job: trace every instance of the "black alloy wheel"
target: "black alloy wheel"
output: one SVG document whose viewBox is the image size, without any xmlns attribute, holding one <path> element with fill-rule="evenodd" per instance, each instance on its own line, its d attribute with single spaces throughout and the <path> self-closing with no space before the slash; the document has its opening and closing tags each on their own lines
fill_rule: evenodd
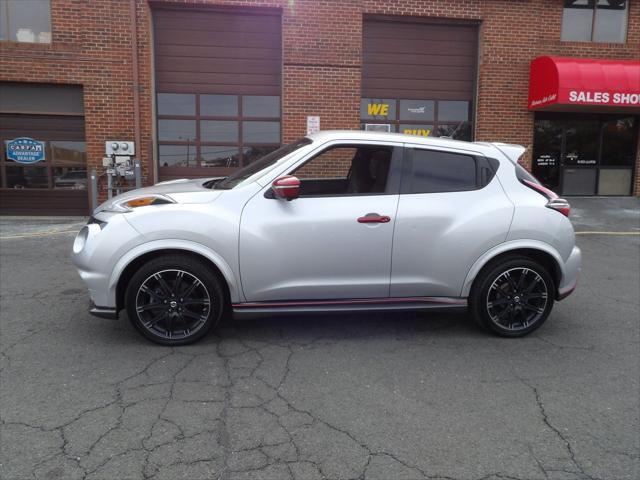
<svg viewBox="0 0 640 480">
<path fill-rule="evenodd" d="M 471 313 L 479 324 L 502 336 L 511 337 L 523 336 L 538 328 L 547 318 L 553 305 L 555 287 L 551 276 L 543 266 L 528 258 L 507 257 L 483 270 L 474 284 L 470 301 Z"/>
<path fill-rule="evenodd" d="M 491 319 L 495 324 L 512 331 L 524 329 L 538 321 L 544 313 L 548 297 L 548 289 L 542 277 L 533 270 L 523 267 L 509 269 L 496 278 L 489 289 L 486 302 L 487 310 Z"/>
<path fill-rule="evenodd" d="M 219 320 L 223 309 L 224 299 L 219 281 L 213 273 L 191 256 L 174 256 L 159 257 L 144 265 L 132 278 L 127 289 L 125 302 L 130 320 L 139 332 L 152 341 L 165 345 L 179 345 L 193 342 L 205 335 Z"/>
</svg>

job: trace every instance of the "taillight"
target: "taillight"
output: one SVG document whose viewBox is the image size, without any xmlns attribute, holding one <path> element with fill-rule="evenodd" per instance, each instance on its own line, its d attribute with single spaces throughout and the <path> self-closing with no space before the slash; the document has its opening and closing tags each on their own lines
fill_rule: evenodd
<svg viewBox="0 0 640 480">
<path fill-rule="evenodd" d="M 545 187 L 539 184 L 526 179 L 522 179 L 521 182 L 525 185 L 539 193 L 549 200 L 546 207 L 557 211 L 569 218 L 570 210 L 570 205 L 567 200 L 559 197 L 556 193 Z"/>
</svg>

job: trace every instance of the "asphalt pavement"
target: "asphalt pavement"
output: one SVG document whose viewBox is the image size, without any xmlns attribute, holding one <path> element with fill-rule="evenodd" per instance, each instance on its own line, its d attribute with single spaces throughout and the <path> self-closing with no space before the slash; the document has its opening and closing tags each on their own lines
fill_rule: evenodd
<svg viewBox="0 0 640 480">
<path fill-rule="evenodd" d="M 194 346 L 171 348 L 156 346 L 142 339 L 124 318 L 118 321 L 96 319 L 87 314 L 88 294 L 68 258 L 74 233 L 84 221 L 80 218 L 0 219 L 0 477 L 4 479 L 336 479 L 635 479 L 640 478 L 639 407 L 640 265 L 640 199 L 634 198 L 571 199 L 578 243 L 583 251 L 583 269 L 577 292 L 557 305 L 544 326 L 524 339 L 501 339 L 479 330 L 463 314 L 406 314 L 276 317 L 229 323 Z"/>
</svg>

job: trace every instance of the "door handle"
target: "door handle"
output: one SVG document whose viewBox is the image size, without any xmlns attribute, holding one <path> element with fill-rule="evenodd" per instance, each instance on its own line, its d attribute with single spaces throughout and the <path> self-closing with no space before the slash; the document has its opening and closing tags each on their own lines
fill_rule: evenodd
<svg viewBox="0 0 640 480">
<path fill-rule="evenodd" d="M 389 216 L 381 215 L 374 213 L 370 213 L 357 219 L 358 223 L 387 223 L 391 221 L 391 219 Z"/>
</svg>

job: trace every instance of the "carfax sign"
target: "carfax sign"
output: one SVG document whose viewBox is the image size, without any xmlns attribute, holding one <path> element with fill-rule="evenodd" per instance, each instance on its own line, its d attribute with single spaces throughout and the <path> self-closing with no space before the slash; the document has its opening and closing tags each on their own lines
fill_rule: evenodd
<svg viewBox="0 0 640 480">
<path fill-rule="evenodd" d="M 6 155 L 7 159 L 23 164 L 33 164 L 45 160 L 45 144 L 44 142 L 25 137 L 21 137 L 6 142 Z"/>
</svg>

